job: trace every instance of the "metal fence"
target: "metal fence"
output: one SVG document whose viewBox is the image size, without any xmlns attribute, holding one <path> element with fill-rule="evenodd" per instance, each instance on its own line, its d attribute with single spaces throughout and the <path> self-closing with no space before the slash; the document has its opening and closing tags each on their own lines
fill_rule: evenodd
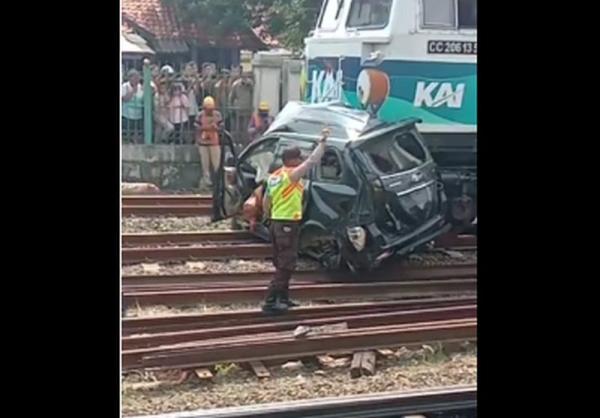
<svg viewBox="0 0 600 418">
<path fill-rule="evenodd" d="M 188 111 L 170 103 L 171 98 L 167 95 L 160 98 L 157 93 L 157 87 L 151 82 L 152 75 L 148 67 L 144 67 L 142 82 L 139 86 L 139 91 L 134 94 L 134 98 L 122 102 L 122 142 L 126 144 L 161 144 L 188 145 L 196 143 L 197 130 L 195 123 L 198 114 L 201 110 L 203 98 L 211 93 L 196 95 L 195 100 L 195 106 L 191 103 Z M 231 134 L 236 148 L 243 148 L 248 142 L 247 128 L 253 111 L 252 107 L 245 107 L 233 106 L 229 103 L 220 103 L 217 109 L 223 116 L 224 126 Z M 181 83 L 181 79 L 177 75 L 173 75 L 173 82 Z M 128 87 L 126 81 L 121 91 L 125 92 Z M 217 76 L 215 82 L 220 80 L 222 76 Z M 228 90 L 225 97 L 229 96 Z"/>
</svg>

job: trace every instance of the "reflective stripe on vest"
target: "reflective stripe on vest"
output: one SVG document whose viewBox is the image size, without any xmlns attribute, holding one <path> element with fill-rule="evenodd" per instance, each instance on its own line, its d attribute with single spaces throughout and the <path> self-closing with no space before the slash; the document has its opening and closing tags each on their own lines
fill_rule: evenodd
<svg viewBox="0 0 600 418">
<path fill-rule="evenodd" d="M 291 182 L 289 175 L 292 169 L 283 167 L 269 176 L 268 183 L 268 193 L 271 199 L 271 219 L 276 220 L 291 220 L 293 221 L 302 219 L 302 203 L 304 187 L 301 180 L 295 184 Z"/>
</svg>

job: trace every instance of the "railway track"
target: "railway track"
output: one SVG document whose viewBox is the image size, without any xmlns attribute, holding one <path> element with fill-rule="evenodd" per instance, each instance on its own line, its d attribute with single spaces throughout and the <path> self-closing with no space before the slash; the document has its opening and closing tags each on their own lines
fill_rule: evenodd
<svg viewBox="0 0 600 418">
<path fill-rule="evenodd" d="M 377 393 L 372 394 L 325 398 L 234 407 L 210 409 L 205 409 L 193 412 L 180 412 L 149 416 L 139 416 L 133 418 L 346 418 L 350 417 L 355 418 L 396 418 L 418 414 L 436 414 L 435 416 L 442 418 L 446 416 L 475 418 L 477 414 L 477 387 L 472 385 L 431 389 L 427 390 Z"/>
<path fill-rule="evenodd" d="M 122 235 L 122 263 L 127 264 L 146 262 L 202 260 L 212 260 L 227 259 L 234 255 L 238 258 L 245 259 L 262 259 L 271 257 L 272 251 L 270 243 L 263 242 L 247 231 L 223 231 L 221 232 L 192 232 L 170 233 L 134 233 Z M 437 242 L 435 246 L 459 250 L 476 250 L 476 236 L 458 236 L 451 237 L 444 236 Z"/>
<path fill-rule="evenodd" d="M 245 325 L 275 324 L 284 321 L 301 321 L 319 318 L 333 318 L 353 314 L 370 314 L 403 310 L 426 309 L 476 304 L 476 297 L 456 297 L 435 298 L 423 299 L 411 299 L 377 302 L 367 302 L 301 307 L 289 311 L 283 316 L 267 316 L 256 310 L 225 311 L 195 314 L 143 317 L 124 318 L 122 322 L 122 331 L 124 337 L 136 334 L 149 334 L 183 332 L 203 329 Z"/>
<path fill-rule="evenodd" d="M 295 338 L 292 332 L 288 331 L 238 335 L 177 344 L 122 350 L 122 370 L 145 369 L 161 370 L 172 369 L 194 369 L 222 363 L 245 363 L 255 361 L 295 359 L 340 351 L 360 351 L 388 347 L 436 342 L 475 340 L 477 332 L 477 322 L 474 316 L 460 319 L 387 325 L 334 330 L 325 334 Z"/>
<path fill-rule="evenodd" d="M 349 328 L 372 327 L 377 326 L 467 318 L 476 316 L 476 299 L 471 297 L 405 301 L 377 302 L 358 304 L 345 304 L 321 307 L 311 307 L 295 309 L 285 315 L 270 317 L 256 311 L 236 311 L 225 314 L 209 315 L 193 315 L 185 317 L 180 321 L 172 317 L 143 318 L 136 322 L 134 318 L 124 320 L 122 346 L 125 350 L 197 341 L 214 338 L 232 337 L 236 335 L 251 334 L 259 334 L 284 331 L 292 331 L 299 326 L 323 326 L 334 323 L 346 323 Z"/>
<path fill-rule="evenodd" d="M 191 369 L 229 362 L 276 361 L 315 355 L 342 350 L 366 350 L 435 341 L 460 341 L 476 338 L 476 265 L 390 268 L 370 274 L 368 282 L 341 273 L 297 272 L 291 290 L 293 297 L 302 300 L 336 300 L 348 298 L 381 298 L 389 301 L 297 308 L 281 316 L 269 317 L 257 311 L 220 312 L 212 314 L 146 318 L 124 318 L 123 323 L 123 369 Z M 122 298 L 124 307 L 153 305 L 220 304 L 260 301 L 264 296 L 266 285 L 273 273 L 255 273 L 158 275 L 153 276 L 127 275 L 123 277 Z M 183 261 L 195 259 L 266 258 L 272 254 L 270 244 L 259 241 L 248 232 L 230 231 L 224 232 L 138 234 L 123 234 L 122 260 L 124 264 L 148 261 Z M 136 208 L 144 207 L 162 210 L 166 207 L 203 206 L 198 197 L 180 196 L 132 196 L 124 198 L 123 207 Z M 326 328 L 336 324 L 345 326 L 297 339 L 292 333 L 297 327 Z M 468 247 L 469 241 L 462 238 L 459 242 L 461 247 Z"/>
<path fill-rule="evenodd" d="M 282 315 L 268 316 L 257 310 L 225 311 L 202 314 L 133 318 L 124 318 L 122 322 L 122 364 L 124 370 L 143 369 L 177 369 L 190 370 L 222 363 L 246 363 L 256 361 L 275 362 L 287 359 L 294 359 L 341 351 L 360 351 L 433 342 L 456 342 L 476 339 L 477 325 L 476 320 L 477 308 L 475 295 L 467 296 L 461 291 L 461 296 L 423 299 L 409 299 L 379 302 L 370 302 L 304 307 L 293 309 Z M 314 333 L 309 332 L 297 338 L 293 333 L 301 326 L 313 330 L 321 330 Z"/>
<path fill-rule="evenodd" d="M 390 281 L 397 281 L 476 278 L 477 274 L 477 267 L 476 263 L 464 264 L 441 266 L 405 266 L 398 264 L 390 264 L 387 269 L 370 272 L 368 279 L 363 276 L 356 276 L 341 272 L 301 271 L 294 273 L 294 284 L 342 283 L 359 283 L 367 281 L 383 282 Z M 123 275 L 122 280 L 122 288 L 126 291 L 136 291 L 170 289 L 190 289 L 199 288 L 245 286 L 258 286 L 265 285 L 272 279 L 272 272 L 238 272 L 234 273 L 191 273 L 171 275 Z"/>
<path fill-rule="evenodd" d="M 212 214 L 212 197 L 200 195 L 127 195 L 122 197 L 122 216 L 177 216 L 181 217 L 194 216 L 207 216 Z"/>
<path fill-rule="evenodd" d="M 336 300 L 348 298 L 367 297 L 385 297 L 389 298 L 400 297 L 446 295 L 472 293 L 476 292 L 477 282 L 476 278 L 460 278 L 456 279 L 422 280 L 357 283 L 326 283 L 292 284 L 290 290 L 295 298 L 302 300 Z M 161 304 L 170 305 L 205 304 L 224 304 L 248 302 L 259 302 L 264 296 L 266 284 L 252 286 L 236 284 L 232 286 L 223 286 L 193 288 L 137 290 L 123 289 L 122 294 L 122 302 L 124 307 L 157 305 Z"/>
<path fill-rule="evenodd" d="M 261 240 L 251 233 L 247 231 L 209 231 L 207 232 L 172 232 L 150 233 L 126 233 L 122 235 L 122 240 L 123 246 L 130 247 L 149 245 L 191 245 L 205 243 L 249 241 L 247 242 L 261 242 Z M 476 247 L 478 238 L 474 235 L 460 235 L 449 233 L 439 237 L 436 241 L 436 245 L 440 247 L 451 247 L 455 248 L 468 247 Z"/>
<path fill-rule="evenodd" d="M 332 279 L 320 273 L 306 272 L 292 286 L 291 292 L 295 298 L 317 300 L 347 298 L 378 297 L 389 299 L 383 302 L 353 303 L 297 308 L 279 316 L 267 316 L 256 310 L 222 312 L 193 315 L 141 318 L 123 318 L 123 369 L 190 369 L 228 362 L 272 361 L 316 355 L 339 350 L 364 350 L 435 341 L 462 341 L 476 338 L 476 265 L 461 266 L 410 268 L 378 276 L 383 281 L 339 283 L 319 282 Z M 233 278 L 221 275 L 191 275 L 142 277 L 132 276 L 124 277 L 123 306 L 139 306 L 156 304 L 227 303 L 247 301 L 258 301 L 263 298 L 269 273 L 242 273 Z M 297 326 L 314 327 L 327 327 L 333 324 L 344 324 L 344 329 L 335 329 L 325 334 L 299 340 L 293 337 L 292 332 Z M 388 300 L 401 296 L 402 300 Z M 406 299 L 412 296 L 420 299 Z"/>
<path fill-rule="evenodd" d="M 128 233 L 122 234 L 122 246 L 127 247 L 162 245 L 189 245 L 205 243 L 247 242 L 262 242 L 250 232 L 244 231 L 210 231 L 208 232 L 178 232 L 156 233 Z"/>
</svg>

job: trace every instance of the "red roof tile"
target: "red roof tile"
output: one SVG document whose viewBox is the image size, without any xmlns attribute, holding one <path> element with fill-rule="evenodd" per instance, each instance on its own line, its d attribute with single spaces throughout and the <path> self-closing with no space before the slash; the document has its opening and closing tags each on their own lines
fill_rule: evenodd
<svg viewBox="0 0 600 418">
<path fill-rule="evenodd" d="M 201 45 L 207 45 L 225 47 L 233 47 L 249 49 L 264 49 L 268 46 L 257 34 L 250 30 L 244 34 L 235 33 L 221 39 L 208 35 L 193 23 L 182 22 L 171 7 L 160 0 L 122 0 L 122 9 L 123 22 L 138 28 L 152 35 L 158 40 L 178 40 L 195 42 Z"/>
</svg>

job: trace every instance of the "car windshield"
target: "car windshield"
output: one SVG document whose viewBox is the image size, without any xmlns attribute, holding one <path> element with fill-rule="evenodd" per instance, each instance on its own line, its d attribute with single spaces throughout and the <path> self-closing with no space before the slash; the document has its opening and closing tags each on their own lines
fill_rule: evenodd
<svg viewBox="0 0 600 418">
<path fill-rule="evenodd" d="M 362 148 L 363 152 L 367 155 L 377 170 L 384 175 L 388 175 L 409 170 L 417 167 L 423 164 L 427 158 L 424 150 L 422 146 L 412 133 L 404 133 L 400 134 L 391 134 L 379 139 L 374 139 L 366 143 Z"/>
</svg>

